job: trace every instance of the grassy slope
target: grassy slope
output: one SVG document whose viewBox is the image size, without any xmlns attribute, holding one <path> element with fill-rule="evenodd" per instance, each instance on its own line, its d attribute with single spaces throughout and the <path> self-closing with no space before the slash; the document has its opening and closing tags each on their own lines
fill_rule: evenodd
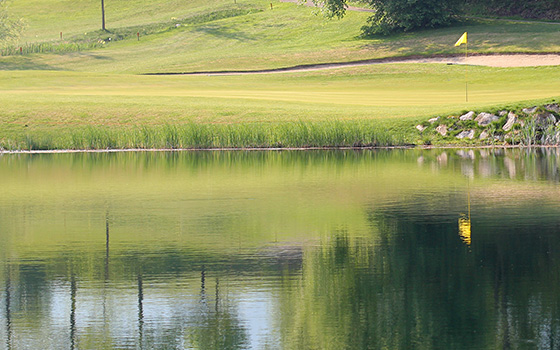
<svg viewBox="0 0 560 350">
<path fill-rule="evenodd" d="M 101 12 L 100 1 L 82 0 L 18 0 L 10 3 L 10 10 L 14 17 L 25 18 L 27 25 L 27 30 L 23 33 L 22 42 L 50 40 L 58 40 L 60 31 L 66 37 L 96 30 L 101 29 Z M 213 9 L 229 5 L 231 1 L 209 0 L 190 0 L 186 1 L 174 0 L 138 0 L 132 1 L 122 0 L 105 1 L 106 23 L 108 29 L 167 21 L 173 18 L 180 18 L 185 15 L 191 15 L 204 12 Z"/>
<path fill-rule="evenodd" d="M 470 50 L 481 52 L 560 52 L 560 25 L 554 24 L 493 21 L 478 21 L 450 28 L 399 35 L 385 39 L 359 39 L 360 29 L 369 14 L 351 12 L 341 21 L 324 19 L 315 15 L 313 9 L 289 3 L 274 3 L 274 10 L 270 10 L 268 1 L 255 0 L 239 1 L 237 5 L 217 0 L 206 2 L 197 1 L 182 3 L 142 0 L 131 7 L 128 2 L 120 0 L 113 3 L 114 10 L 107 12 L 121 15 L 117 18 L 108 21 L 110 29 L 114 28 L 170 21 L 172 17 L 180 18 L 196 16 L 207 12 L 240 7 L 258 9 L 262 12 L 187 26 L 142 38 L 139 42 L 134 38 L 109 44 L 105 48 L 77 53 L 36 55 L 2 58 L 0 64 L 10 69 L 57 69 L 83 71 L 136 73 L 211 70 L 275 68 L 310 63 L 342 61 L 417 54 L 457 53 L 457 49 L 452 45 L 463 30 L 470 33 Z M 66 0 L 52 0 L 47 3 L 33 0 L 20 0 L 18 12 L 22 16 L 31 5 L 35 10 L 26 17 L 30 26 L 22 41 L 51 38 L 57 39 L 62 26 L 69 34 L 80 34 L 99 28 L 99 8 L 90 4 L 78 8 L 69 6 Z M 68 9 L 58 18 L 53 18 L 55 8 Z M 17 6 L 11 6 L 14 12 Z M 157 7 L 157 13 L 152 10 Z"/>
</svg>

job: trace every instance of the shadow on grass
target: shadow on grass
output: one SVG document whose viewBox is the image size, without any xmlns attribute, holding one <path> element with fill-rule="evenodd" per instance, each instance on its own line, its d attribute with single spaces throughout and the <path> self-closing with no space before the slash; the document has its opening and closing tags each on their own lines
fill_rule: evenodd
<svg viewBox="0 0 560 350">
<path fill-rule="evenodd" d="M 463 32 L 469 32 L 469 51 L 476 52 L 498 52 L 502 51 L 515 52 L 552 52 L 551 48 L 560 47 L 560 36 L 558 36 L 558 26 L 540 22 L 520 22 L 486 19 L 468 19 L 444 28 L 419 30 L 414 32 L 400 33 L 388 36 L 372 36 L 360 39 L 368 42 L 360 47 L 366 50 L 374 50 L 382 54 L 397 54 L 401 56 L 421 54 L 444 54 L 464 52 L 464 48 L 458 48 L 453 45 Z"/>
<path fill-rule="evenodd" d="M 59 70 L 63 70 L 46 64 L 34 62 L 31 58 L 27 57 L 11 57 L 7 59 L 0 59 L 0 70 Z"/>
<path fill-rule="evenodd" d="M 201 33 L 230 40 L 242 41 L 243 42 L 251 41 L 255 41 L 258 39 L 254 36 L 249 35 L 241 31 L 237 30 L 229 27 L 217 24 L 212 24 L 210 25 L 206 25 L 195 29 L 192 31 Z"/>
</svg>

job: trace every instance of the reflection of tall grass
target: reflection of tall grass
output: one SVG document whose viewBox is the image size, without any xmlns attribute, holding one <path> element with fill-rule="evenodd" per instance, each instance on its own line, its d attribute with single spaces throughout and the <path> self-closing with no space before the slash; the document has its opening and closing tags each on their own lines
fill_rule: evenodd
<svg viewBox="0 0 560 350">
<path fill-rule="evenodd" d="M 25 135 L 25 139 L 0 138 L 0 147 L 4 149 L 23 149 L 34 150 L 57 149 L 86 149 L 163 148 L 167 149 L 188 148 L 200 149 L 205 148 L 234 148 L 253 147 L 257 148 L 316 147 L 349 147 L 402 145 L 406 143 L 405 137 L 397 132 L 391 132 L 373 122 L 365 121 L 333 121 L 331 122 L 302 122 L 277 124 L 261 123 L 219 124 L 198 124 L 194 123 L 177 125 L 147 126 L 124 128 L 114 128 L 103 126 L 91 126 L 75 129 L 55 130 L 51 129 L 30 131 Z"/>
</svg>

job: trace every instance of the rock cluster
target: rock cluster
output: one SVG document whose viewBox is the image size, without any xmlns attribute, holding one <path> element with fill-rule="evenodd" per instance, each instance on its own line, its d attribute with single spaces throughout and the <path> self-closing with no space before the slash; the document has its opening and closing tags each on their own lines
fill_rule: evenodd
<svg viewBox="0 0 560 350">
<path fill-rule="evenodd" d="M 460 116 L 435 117 L 422 124 L 417 125 L 416 129 L 423 135 L 449 140 L 472 140 L 477 138 L 486 142 L 497 142 L 531 144 L 539 143 L 544 144 L 560 144 L 560 106 L 557 102 L 540 106 L 527 107 L 520 110 L 501 110 L 494 113 L 470 111 Z"/>
</svg>

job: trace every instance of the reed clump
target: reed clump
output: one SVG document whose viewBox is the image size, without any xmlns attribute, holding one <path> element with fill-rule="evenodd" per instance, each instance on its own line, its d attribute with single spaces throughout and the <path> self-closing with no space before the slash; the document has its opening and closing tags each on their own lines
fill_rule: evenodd
<svg viewBox="0 0 560 350">
<path fill-rule="evenodd" d="M 230 124 L 205 124 L 197 123 L 126 127 L 91 126 L 68 129 L 40 129 L 30 130 L 23 134 L 0 139 L 0 149 L 9 150 L 57 150 L 61 149 L 80 150 L 129 149 L 202 149 L 225 148 L 285 148 L 346 147 L 376 147 L 406 145 L 407 141 L 405 135 L 388 129 L 371 121 L 329 121 L 323 122 L 250 123 Z"/>
</svg>

